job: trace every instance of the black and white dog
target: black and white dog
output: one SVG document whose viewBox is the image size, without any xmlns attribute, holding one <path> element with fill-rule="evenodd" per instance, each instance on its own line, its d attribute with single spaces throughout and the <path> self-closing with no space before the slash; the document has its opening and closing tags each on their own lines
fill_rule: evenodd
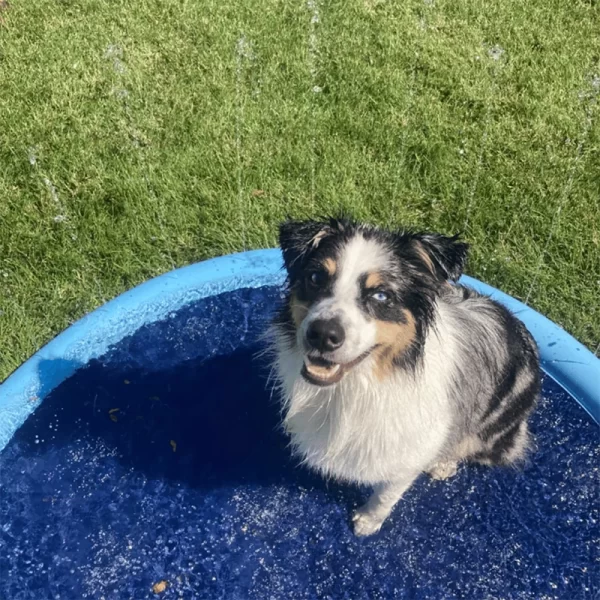
<svg viewBox="0 0 600 600">
<path fill-rule="evenodd" d="M 469 247 L 456 239 L 435 234 L 384 231 L 375 227 L 339 218 L 324 222 L 285 222 L 280 228 L 280 243 L 288 276 L 288 297 L 274 324 L 275 368 L 281 389 L 285 427 L 291 438 L 293 447 L 308 465 L 328 477 L 375 486 L 369 501 L 353 515 L 355 534 L 367 536 L 378 531 L 400 498 L 422 471 L 438 479 L 455 475 L 459 461 L 470 460 L 489 465 L 513 465 L 523 458 L 529 445 L 528 419 L 540 392 L 539 359 L 535 343 L 523 324 L 501 305 L 469 288 L 449 283 L 461 276 Z"/>
</svg>

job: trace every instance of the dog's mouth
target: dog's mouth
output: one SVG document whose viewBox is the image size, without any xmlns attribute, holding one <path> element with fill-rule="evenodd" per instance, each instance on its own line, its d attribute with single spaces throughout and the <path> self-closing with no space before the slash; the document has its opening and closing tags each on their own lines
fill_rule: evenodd
<svg viewBox="0 0 600 600">
<path fill-rule="evenodd" d="M 353 360 L 347 363 L 336 363 L 319 356 L 313 356 L 305 355 L 302 370 L 302 375 L 309 383 L 320 386 L 328 386 L 339 382 L 343 378 L 345 374 L 351 370 L 364 360 L 371 352 L 373 348 L 371 348 Z"/>
</svg>

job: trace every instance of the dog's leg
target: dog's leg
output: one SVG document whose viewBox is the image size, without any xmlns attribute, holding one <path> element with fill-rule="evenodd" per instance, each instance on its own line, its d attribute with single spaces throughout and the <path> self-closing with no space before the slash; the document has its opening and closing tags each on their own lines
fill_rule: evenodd
<svg viewBox="0 0 600 600">
<path fill-rule="evenodd" d="M 460 462 L 467 459 L 474 454 L 480 451 L 482 447 L 480 440 L 473 436 L 467 436 L 460 441 L 444 459 L 437 462 L 430 466 L 427 471 L 430 477 L 436 480 L 443 480 L 453 477 L 458 471 L 458 467 Z"/>
<path fill-rule="evenodd" d="M 383 523 L 403 494 L 410 486 L 419 474 L 415 473 L 401 480 L 394 482 L 380 484 L 376 486 L 374 491 L 367 503 L 356 511 L 353 516 L 354 528 L 354 533 L 358 536 L 367 536 L 378 532 Z"/>
</svg>

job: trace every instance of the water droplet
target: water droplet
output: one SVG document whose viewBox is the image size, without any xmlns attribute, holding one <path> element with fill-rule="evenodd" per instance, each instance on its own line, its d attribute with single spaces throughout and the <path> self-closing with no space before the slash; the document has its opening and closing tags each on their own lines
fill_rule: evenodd
<svg viewBox="0 0 600 600">
<path fill-rule="evenodd" d="M 505 50 L 500 46 L 496 44 L 488 50 L 488 54 L 491 59 L 497 61 L 501 58 L 502 58 L 505 53 Z"/>
</svg>

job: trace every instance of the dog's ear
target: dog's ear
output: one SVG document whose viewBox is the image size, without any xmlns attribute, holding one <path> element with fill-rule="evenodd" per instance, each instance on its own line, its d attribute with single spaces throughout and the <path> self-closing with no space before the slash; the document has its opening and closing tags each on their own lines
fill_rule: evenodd
<svg viewBox="0 0 600 600">
<path fill-rule="evenodd" d="M 430 233 L 416 233 L 411 236 L 413 244 L 417 253 L 422 259 L 431 272 L 439 278 L 445 280 L 457 281 L 463 273 L 468 254 L 469 247 L 467 243 L 460 241 L 458 235 L 448 237 L 440 234 Z"/>
<path fill-rule="evenodd" d="M 332 233 L 332 229 L 329 223 L 316 221 L 286 221 L 279 226 L 279 242 L 282 252 L 285 266 L 289 274 L 294 268 L 298 268 L 303 264 L 306 257 L 314 250 L 318 247 L 322 240 Z"/>
</svg>

